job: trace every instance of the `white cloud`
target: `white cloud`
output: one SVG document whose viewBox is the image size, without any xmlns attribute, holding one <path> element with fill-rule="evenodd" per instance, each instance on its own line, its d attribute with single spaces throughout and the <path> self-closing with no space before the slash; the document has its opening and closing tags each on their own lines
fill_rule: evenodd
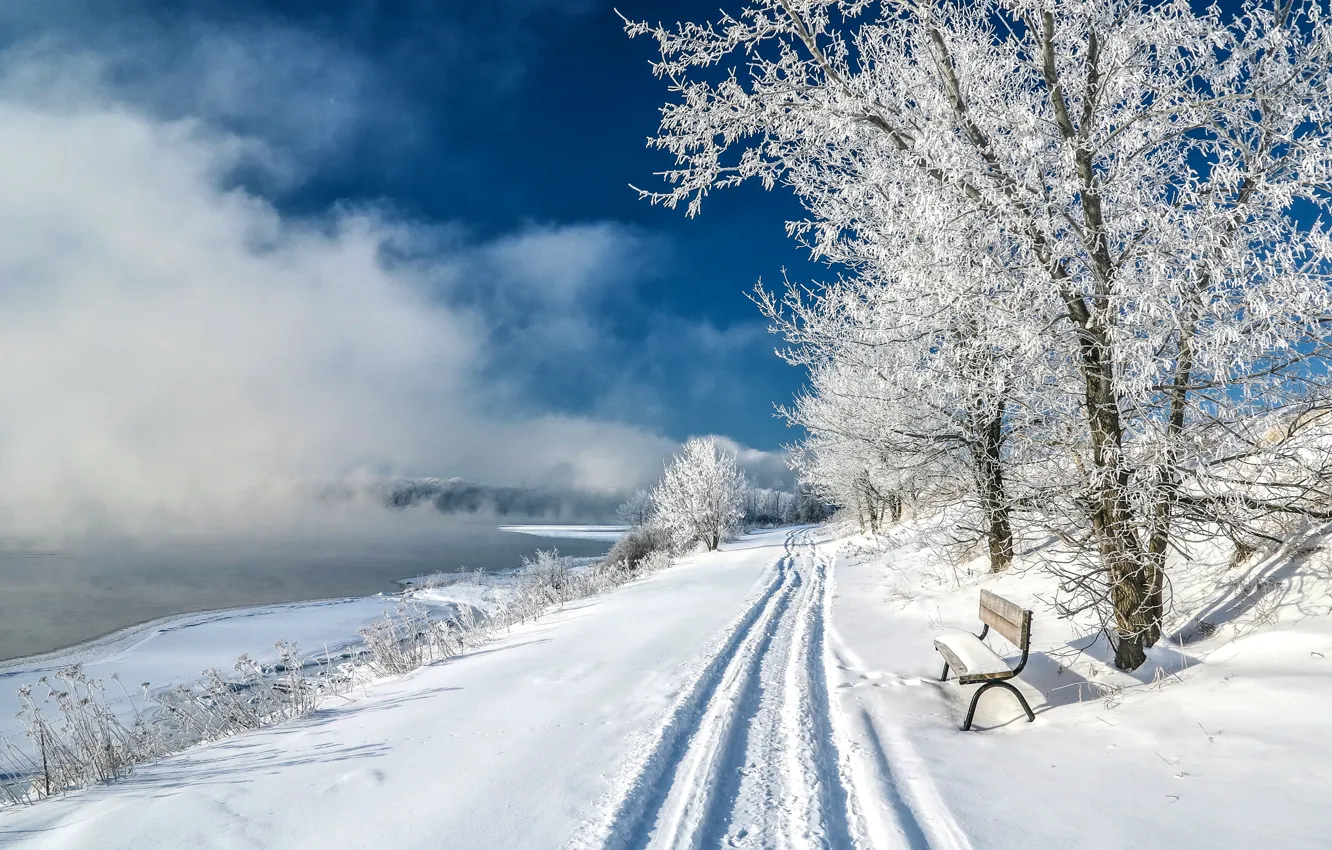
<svg viewBox="0 0 1332 850">
<path fill-rule="evenodd" d="M 665 251 L 658 241 L 630 227 L 613 222 L 594 222 L 562 225 L 529 225 L 480 245 L 459 245 L 451 258 L 444 295 L 455 303 L 476 307 L 488 316 L 496 337 L 504 337 L 504 366 L 554 360 L 570 363 L 573 358 L 603 356 L 612 336 L 603 325 L 601 313 L 607 304 L 631 298 L 636 285 L 653 274 L 652 261 Z"/>
<path fill-rule="evenodd" d="M 590 488 L 627 487 L 652 477 L 672 442 L 634 427 L 571 416 L 506 416 L 477 369 L 486 359 L 491 330 L 480 311 L 433 298 L 469 248 L 405 262 L 385 261 L 395 246 L 431 244 L 432 232 L 364 211 L 345 211 L 312 221 L 285 218 L 263 200 L 229 185 L 228 176 L 263 148 L 192 122 L 164 122 L 98 99 L 63 99 L 57 110 L 12 97 L 0 102 L 0 327 L 0 531 L 11 534 L 210 529 L 285 522 L 307 482 L 358 474 L 456 474 L 504 483 L 555 482 Z M 553 228 L 534 241 L 501 240 L 492 249 L 512 258 L 515 278 L 529 261 L 554 263 L 570 255 Z M 576 252 L 586 249 L 589 232 L 575 228 L 567 235 Z M 520 243 L 537 246 L 531 258 L 514 251 Z"/>
<path fill-rule="evenodd" d="M 657 248 L 651 241 L 631 229 L 610 221 L 560 227 L 531 227 L 494 241 L 479 252 L 479 265 L 482 271 L 490 270 L 504 289 L 496 295 L 526 309 L 534 305 L 569 309 L 588 299 L 600 299 L 611 288 L 645 273 Z"/>
<path fill-rule="evenodd" d="M 374 131 L 389 150 L 395 141 L 411 138 L 411 124 L 372 66 L 307 33 L 274 25 L 228 30 L 205 28 L 177 39 L 136 37 L 96 50 L 73 49 L 57 37 L 39 39 L 0 53 L 0 88 L 7 103 L 25 103 L 38 109 L 83 112 L 93 99 L 166 122 L 190 120 L 238 134 L 233 142 L 244 139 L 257 172 L 272 187 L 293 184 L 318 166 L 345 158 L 364 134 Z"/>
<path fill-rule="evenodd" d="M 272 23 L 216 27 L 195 21 L 163 28 L 132 15 L 78 32 L 43 36 L 0 54 L 0 481 L 0 536 L 275 529 L 305 518 L 312 484 L 393 475 L 457 475 L 488 482 L 614 490 L 652 483 L 677 443 L 633 422 L 664 420 L 672 401 L 657 396 L 662 370 L 708 400 L 723 390 L 699 363 L 736 356 L 762 331 L 653 316 L 646 335 L 629 339 L 610 332 L 605 307 L 633 299 L 633 287 L 654 276 L 667 247 L 641 231 L 615 223 L 533 224 L 485 241 L 469 237 L 464 226 L 407 222 L 376 208 L 344 209 L 309 218 L 285 217 L 268 200 L 240 186 L 293 186 L 375 134 L 376 145 L 411 134 L 410 119 L 372 65 L 318 36 Z M 781 457 L 736 446 L 743 464 L 764 483 L 780 478 Z M 0 16 L 20 37 L 38 21 L 8 8 Z M 562 404 L 568 385 L 591 389 L 583 403 Z M 556 409 L 597 409 L 596 415 L 554 414 Z"/>
<path fill-rule="evenodd" d="M 743 445 L 726 436 L 714 435 L 719 445 L 736 457 L 737 463 L 745 473 L 751 483 L 756 486 L 783 489 L 795 487 L 795 475 L 788 465 L 789 454 L 784 451 L 769 451 L 754 449 Z"/>
</svg>

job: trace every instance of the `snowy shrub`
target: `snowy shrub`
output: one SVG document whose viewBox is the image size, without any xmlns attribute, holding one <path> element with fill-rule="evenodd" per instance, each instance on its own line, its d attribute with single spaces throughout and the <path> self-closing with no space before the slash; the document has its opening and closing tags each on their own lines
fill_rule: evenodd
<svg viewBox="0 0 1332 850">
<path fill-rule="evenodd" d="M 668 551 L 659 549 L 648 553 L 639 563 L 638 572 L 644 574 L 652 573 L 670 566 L 672 562 L 672 557 Z"/>
<path fill-rule="evenodd" d="M 31 745 L 31 753 L 26 753 L 11 744 L 6 746 L 7 774 L 28 777 L 26 782 L 6 783 L 6 795 L 13 800 L 30 800 L 94 783 L 111 781 L 127 775 L 135 763 L 158 757 L 158 741 L 136 710 L 136 720 L 127 727 L 108 706 L 102 682 L 89 679 L 78 664 L 38 680 L 36 692 L 31 685 L 20 688 L 23 717 Z M 53 705 L 58 719 L 49 718 L 41 709 L 44 704 Z"/>
<path fill-rule="evenodd" d="M 521 587 L 529 592 L 545 596 L 552 602 L 559 601 L 570 587 L 571 581 L 569 559 L 559 555 L 558 550 L 538 550 L 532 558 L 523 557 L 520 573 Z"/>
<path fill-rule="evenodd" d="M 334 666 L 331 658 L 322 662 L 302 662 L 296 644 L 280 641 L 275 644 L 279 659 L 271 663 L 261 663 L 241 654 L 228 676 L 216 669 L 207 670 L 199 682 L 191 686 L 181 685 L 153 694 L 150 699 L 159 708 L 154 726 L 166 749 L 173 751 L 201 742 L 211 741 L 303 716 L 314 710 L 325 695 L 348 691 L 353 683 L 350 672 Z"/>
<path fill-rule="evenodd" d="M 615 542 L 605 559 L 606 562 L 628 572 L 638 571 L 643 560 L 656 553 L 668 552 L 671 546 L 670 535 L 661 526 L 650 525 L 634 528 Z"/>
<path fill-rule="evenodd" d="M 431 619 L 427 610 L 401 602 L 393 615 L 389 614 L 359 632 L 364 642 L 368 667 L 377 675 L 399 675 L 457 654 L 465 648 L 459 633 L 463 629 L 452 620 Z"/>
</svg>

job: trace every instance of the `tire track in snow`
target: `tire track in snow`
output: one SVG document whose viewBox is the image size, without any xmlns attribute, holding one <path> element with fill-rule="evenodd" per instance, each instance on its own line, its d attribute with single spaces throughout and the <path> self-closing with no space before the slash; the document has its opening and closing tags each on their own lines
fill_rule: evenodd
<svg viewBox="0 0 1332 850">
<path fill-rule="evenodd" d="M 661 734 L 618 804 L 613 807 L 603 846 L 608 850 L 641 847 L 646 845 L 692 740 L 696 737 L 708 704 L 713 701 L 727 674 L 752 637 L 752 633 L 761 619 L 770 614 L 773 601 L 789 582 L 792 575 L 790 553 L 792 536 L 788 535 L 785 554 L 768 584 L 740 615 L 730 629 L 722 647 L 685 691 L 670 712 Z"/>
<path fill-rule="evenodd" d="M 827 670 L 828 563 L 807 540 L 807 531 L 790 533 L 774 580 L 744 614 L 721 649 L 674 710 L 662 736 L 614 814 L 605 848 L 688 848 L 729 846 L 773 848 L 850 847 L 856 845 L 850 820 L 851 796 L 844 785 Z"/>
<path fill-rule="evenodd" d="M 808 642 L 805 654 L 805 674 L 809 690 L 808 697 L 811 714 L 809 721 L 813 743 L 813 766 L 819 795 L 818 812 L 828 831 L 827 838 L 833 846 L 853 846 L 854 817 L 847 775 L 842 770 L 838 735 L 835 724 L 834 709 L 829 680 L 829 651 L 826 631 L 831 605 L 832 585 L 830 579 L 831 561 L 811 545 L 817 562 L 817 586 L 810 591 L 815 601 L 813 618 L 807 631 Z"/>
<path fill-rule="evenodd" d="M 749 759 L 753 748 L 776 755 L 778 751 L 767 694 L 774 660 L 789 654 L 789 630 L 783 627 L 792 602 L 804 583 L 800 574 L 792 568 L 789 554 L 786 560 L 791 576 L 754 641 L 736 672 L 732 694 L 721 691 L 690 747 L 699 754 L 693 768 L 694 776 L 674 784 L 671 794 L 679 800 L 675 806 L 668 801 L 665 823 L 659 823 L 659 830 L 650 845 L 660 847 L 720 847 L 727 838 L 750 770 L 761 770 L 772 762 L 756 764 Z M 764 803 L 776 802 L 770 792 Z"/>
</svg>

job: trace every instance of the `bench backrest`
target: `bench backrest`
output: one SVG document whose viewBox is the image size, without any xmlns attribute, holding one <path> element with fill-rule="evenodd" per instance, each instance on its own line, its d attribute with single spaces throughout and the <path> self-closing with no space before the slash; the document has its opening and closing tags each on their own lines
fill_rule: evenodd
<svg viewBox="0 0 1332 850">
<path fill-rule="evenodd" d="M 984 623 L 1002 635 L 1014 645 L 1025 652 L 1029 644 L 1032 612 L 1021 607 L 987 590 L 980 590 L 979 619 Z"/>
</svg>

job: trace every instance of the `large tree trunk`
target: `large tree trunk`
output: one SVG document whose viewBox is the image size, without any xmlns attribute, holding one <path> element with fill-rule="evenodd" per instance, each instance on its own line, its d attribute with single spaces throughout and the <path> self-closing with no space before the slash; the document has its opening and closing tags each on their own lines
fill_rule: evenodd
<svg viewBox="0 0 1332 850">
<path fill-rule="evenodd" d="M 1128 498 L 1130 475 L 1123 458 L 1123 431 L 1119 405 L 1113 389 L 1113 368 L 1105 335 L 1093 325 L 1082 298 L 1070 299 L 1071 312 L 1078 325 L 1081 369 L 1085 384 L 1087 416 L 1092 454 L 1092 522 L 1102 565 L 1108 576 L 1115 624 L 1115 665 L 1129 671 L 1146 662 L 1146 648 L 1154 643 L 1160 632 L 1159 571 L 1153 568 L 1137 537 L 1134 512 Z"/>
</svg>

